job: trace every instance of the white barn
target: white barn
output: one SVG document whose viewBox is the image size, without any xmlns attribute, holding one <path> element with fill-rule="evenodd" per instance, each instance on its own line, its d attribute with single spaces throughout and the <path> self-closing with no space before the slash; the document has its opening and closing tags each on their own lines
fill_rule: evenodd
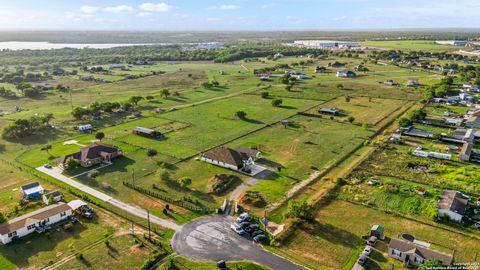
<svg viewBox="0 0 480 270">
<path fill-rule="evenodd" d="M 26 214 L 0 224 L 0 241 L 4 244 L 10 243 L 14 239 L 22 237 L 32 233 L 37 230 L 43 231 L 51 225 L 57 223 L 66 219 L 72 215 L 72 209 L 67 203 L 60 202 Z"/>
</svg>

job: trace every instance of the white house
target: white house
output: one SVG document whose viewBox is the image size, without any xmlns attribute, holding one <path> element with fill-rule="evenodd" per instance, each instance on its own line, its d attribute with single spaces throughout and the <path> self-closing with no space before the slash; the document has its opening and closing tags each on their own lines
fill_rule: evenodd
<svg viewBox="0 0 480 270">
<path fill-rule="evenodd" d="M 432 152 L 422 151 L 422 147 L 418 147 L 411 153 L 415 156 L 424 157 L 431 157 L 441 159 L 451 160 L 451 154 L 448 154 L 436 152 Z"/>
<path fill-rule="evenodd" d="M 249 155 L 243 151 L 242 152 L 228 148 L 224 146 L 220 146 L 202 154 L 201 156 L 201 160 L 215 165 L 235 170 L 241 170 L 248 167 L 254 163 L 254 157 Z"/>
<path fill-rule="evenodd" d="M 403 239 L 396 238 L 392 238 L 389 243 L 388 248 L 388 254 L 389 256 L 402 262 L 404 266 L 411 267 L 417 267 L 422 264 L 429 260 L 437 260 L 441 261 L 444 265 L 451 265 L 453 261 L 453 255 L 440 251 L 428 248 L 415 242 L 408 241 Z"/>
<path fill-rule="evenodd" d="M 4 245 L 10 242 L 14 239 L 22 237 L 32 233 L 35 231 L 42 232 L 54 224 L 66 219 L 72 215 L 72 210 L 68 204 L 60 202 L 29 213 L 0 224 L 0 240 Z"/>
<path fill-rule="evenodd" d="M 461 222 L 467 208 L 468 204 L 469 197 L 458 191 L 452 190 L 444 190 L 437 204 L 437 208 L 439 212 L 440 216 L 448 216 L 451 221 Z"/>
<path fill-rule="evenodd" d="M 93 126 L 91 124 L 87 124 L 85 125 L 81 125 L 77 127 L 79 131 L 89 131 L 93 129 Z"/>
<path fill-rule="evenodd" d="M 55 192 L 50 192 L 46 194 L 45 193 L 42 197 L 43 202 L 47 205 L 49 205 L 50 199 L 51 197 L 54 203 L 60 202 L 63 198 L 62 194 L 58 191 L 53 191 Z"/>
<path fill-rule="evenodd" d="M 339 71 L 336 73 L 336 77 L 354 77 L 357 75 L 354 72 L 350 71 Z"/>
<path fill-rule="evenodd" d="M 38 182 L 34 182 L 23 186 L 20 188 L 22 195 L 27 199 L 37 198 L 41 196 L 45 191 L 43 187 Z"/>
</svg>

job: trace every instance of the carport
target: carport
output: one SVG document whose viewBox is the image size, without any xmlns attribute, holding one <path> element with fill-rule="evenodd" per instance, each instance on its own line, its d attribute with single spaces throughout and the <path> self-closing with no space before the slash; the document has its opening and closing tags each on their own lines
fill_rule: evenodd
<svg viewBox="0 0 480 270">
<path fill-rule="evenodd" d="M 68 204 L 72 209 L 74 211 L 83 206 L 85 206 L 88 204 L 84 202 L 81 200 L 74 200 L 69 202 L 68 203 Z"/>
</svg>

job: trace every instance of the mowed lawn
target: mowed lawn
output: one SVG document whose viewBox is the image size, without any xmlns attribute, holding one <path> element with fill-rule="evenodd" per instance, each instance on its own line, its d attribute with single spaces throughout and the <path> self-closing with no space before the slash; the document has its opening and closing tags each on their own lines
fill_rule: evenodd
<svg viewBox="0 0 480 270">
<path fill-rule="evenodd" d="M 372 132 L 352 124 L 340 123 L 326 119 L 301 116 L 296 116 L 290 119 L 294 123 L 292 127 L 285 127 L 280 124 L 269 127 L 233 142 L 229 146 L 233 148 L 241 146 L 246 147 L 254 147 L 260 149 L 262 153 L 262 159 L 257 163 L 275 167 L 281 167 L 281 171 L 276 171 L 276 176 L 261 181 L 250 189 L 258 191 L 267 196 L 269 202 L 273 202 L 283 196 L 295 184 L 305 179 L 316 170 L 322 170 L 333 164 L 360 144 L 364 142 Z"/>
<path fill-rule="evenodd" d="M 389 238 L 397 237 L 403 233 L 413 234 L 417 239 L 432 243 L 433 248 L 449 252 L 454 252 L 456 262 L 470 262 L 475 260 L 476 253 L 480 252 L 479 240 L 471 237 L 467 237 L 460 234 L 392 215 L 366 207 L 338 200 L 330 203 L 319 211 L 316 218 L 317 222 L 313 225 L 309 225 L 305 228 L 296 230 L 294 234 L 280 248 L 280 254 L 286 254 L 290 257 L 302 262 L 313 269 L 350 269 L 352 265 L 360 253 L 364 245 L 361 236 L 369 231 L 372 225 L 379 224 L 385 227 L 385 235 Z M 380 242 L 370 257 L 374 259 L 367 265 L 368 269 L 392 269 L 392 263 L 397 270 L 402 268 L 400 262 L 390 258 L 387 254 L 387 244 Z"/>
<path fill-rule="evenodd" d="M 447 51 L 458 50 L 463 47 L 456 46 L 444 45 L 436 44 L 435 41 L 429 40 L 397 40 L 393 41 L 369 41 L 361 42 L 361 45 L 364 46 L 378 47 L 390 49 L 401 50 L 414 50 L 435 51 Z"/>
<path fill-rule="evenodd" d="M 391 114 L 405 106 L 407 102 L 406 100 L 390 99 L 373 98 L 363 97 L 350 97 L 348 102 L 346 97 L 340 97 L 323 104 L 309 111 L 309 113 L 315 114 L 319 114 L 318 111 L 321 108 L 336 108 L 340 109 L 343 115 L 334 118 L 341 120 L 346 120 L 350 116 L 355 118 L 354 122 L 363 124 L 364 123 L 371 125 L 376 125 Z"/>
</svg>

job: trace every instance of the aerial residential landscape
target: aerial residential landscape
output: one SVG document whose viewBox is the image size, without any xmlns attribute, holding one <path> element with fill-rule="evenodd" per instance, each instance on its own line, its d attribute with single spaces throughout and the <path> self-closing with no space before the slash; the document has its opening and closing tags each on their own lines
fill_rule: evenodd
<svg viewBox="0 0 480 270">
<path fill-rule="evenodd" d="M 0 269 L 143 269 L 147 270 L 192 269 L 294 270 L 299 269 L 480 269 L 480 29 L 479 4 L 474 1 L 406 1 L 402 3 L 373 0 L 364 1 L 348 0 L 326 6 L 317 1 L 305 1 L 293 11 L 291 1 L 208 1 L 148 2 L 132 0 L 66 3 L 23 0 L 0 4 L 0 235 Z M 462 13 L 471 24 L 450 14 Z"/>
</svg>

